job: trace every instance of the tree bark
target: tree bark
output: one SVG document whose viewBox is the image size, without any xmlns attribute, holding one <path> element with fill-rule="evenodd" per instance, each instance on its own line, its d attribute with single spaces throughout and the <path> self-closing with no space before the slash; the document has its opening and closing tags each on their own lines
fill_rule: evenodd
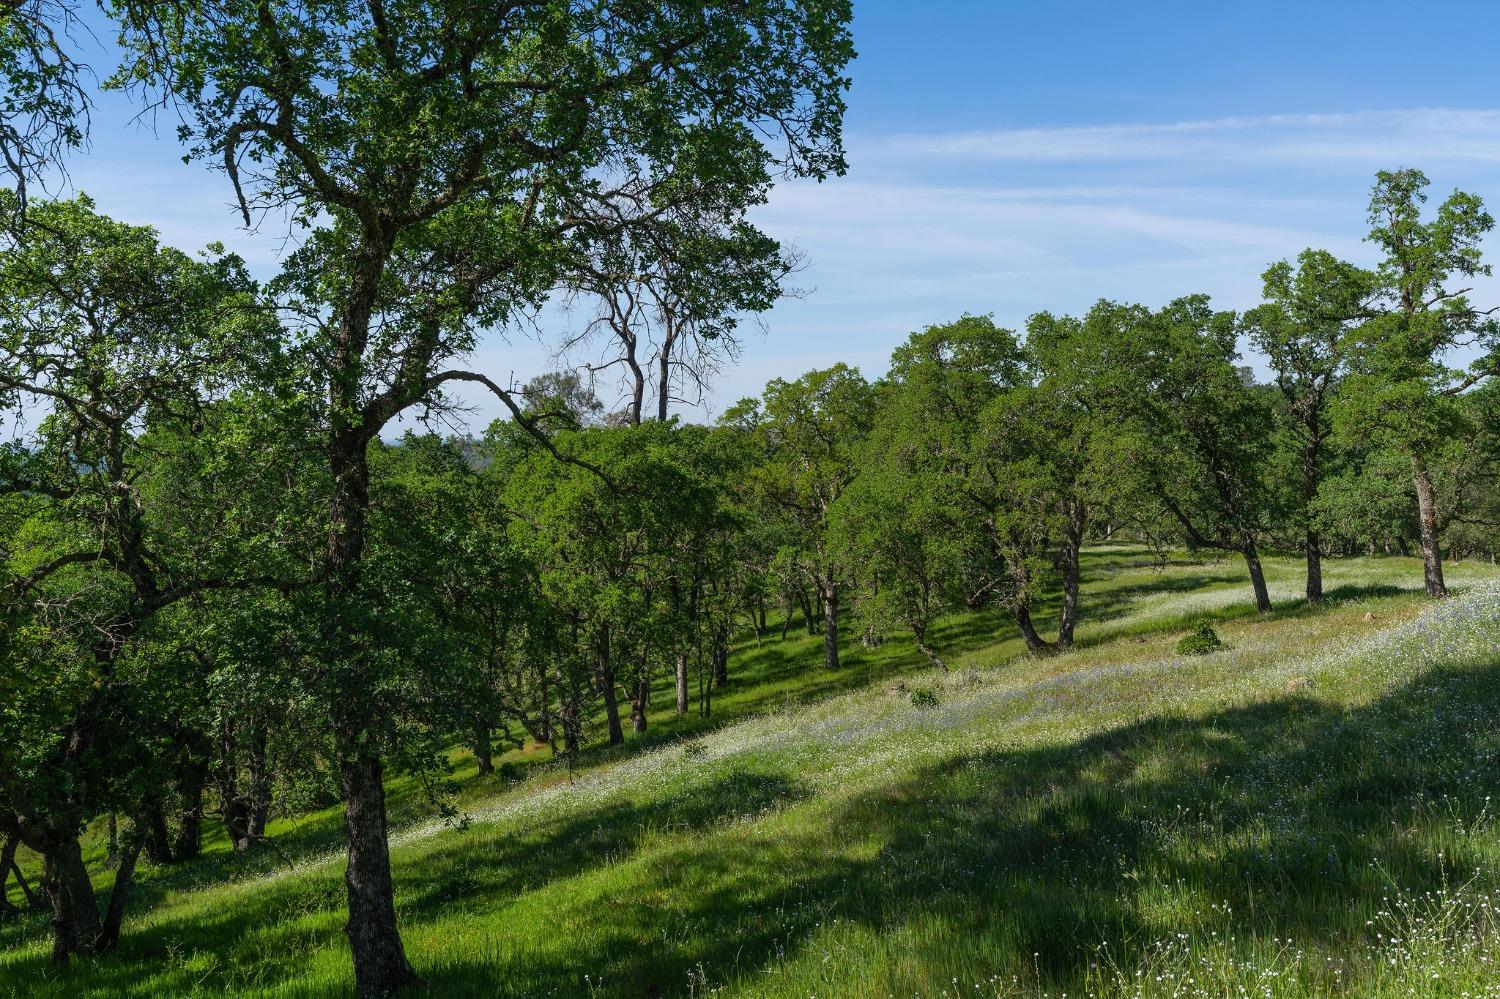
<svg viewBox="0 0 1500 999">
<path fill-rule="evenodd" d="M 144 849 L 148 859 L 154 865 L 162 865 L 171 863 L 173 858 L 169 833 L 162 805 L 157 801 L 152 801 L 145 808 L 142 820 L 145 824 L 145 842 Z"/>
<path fill-rule="evenodd" d="M 203 802 L 203 789 L 207 774 L 207 761 L 201 758 L 191 760 L 184 766 L 179 783 L 183 806 L 178 822 L 177 832 L 173 845 L 173 853 L 180 860 L 193 859 L 200 855 Z"/>
<path fill-rule="evenodd" d="M 482 776 L 492 775 L 495 771 L 490 726 L 484 722 L 478 722 L 474 725 L 473 742 L 473 752 L 476 759 L 478 774 Z"/>
<path fill-rule="evenodd" d="M 636 682 L 631 693 L 631 716 L 633 731 L 637 734 L 644 734 L 648 728 L 648 720 L 647 715 L 649 692 L 649 681 L 643 679 Z"/>
<path fill-rule="evenodd" d="M 91 953 L 99 935 L 100 923 L 94 891 L 77 838 L 72 836 L 60 836 L 43 851 L 43 886 L 52 903 L 54 927 L 52 961 L 60 965 L 66 964 L 74 953 Z"/>
<path fill-rule="evenodd" d="M 610 646 L 610 632 L 607 623 L 601 629 L 598 645 L 598 656 L 597 677 L 604 703 L 608 734 L 609 745 L 620 745 L 624 740 L 616 690 L 616 682 Z"/>
<path fill-rule="evenodd" d="M 1304 541 L 1306 548 L 1306 601 L 1313 606 L 1321 606 L 1323 602 L 1321 563 L 1321 540 L 1313 524 L 1314 508 L 1320 489 L 1320 455 L 1322 447 L 1322 437 L 1317 414 L 1310 411 L 1305 419 L 1309 430 L 1304 452 L 1303 471 L 1303 515 L 1307 522 Z"/>
<path fill-rule="evenodd" d="M 374 754 L 362 753 L 340 760 L 340 778 L 345 801 L 345 821 L 348 851 L 346 882 L 348 905 L 347 935 L 353 958 L 357 994 L 361 997 L 385 997 L 420 981 L 404 954 L 396 919 L 390 862 L 382 763 Z"/>
<path fill-rule="evenodd" d="M 1311 606 L 1321 606 L 1324 598 L 1321 568 L 1321 540 L 1316 530 L 1308 529 L 1305 534 L 1306 558 L 1306 599 Z"/>
<path fill-rule="evenodd" d="M 931 663 L 939 668 L 945 673 L 949 672 L 949 668 L 945 662 L 926 641 L 926 628 L 915 624 L 912 628 L 916 644 L 919 650 Z"/>
<path fill-rule="evenodd" d="M 658 365 L 657 380 L 657 420 L 664 423 L 669 416 L 671 353 L 674 345 L 672 341 L 676 337 L 670 336 L 663 345 Z"/>
<path fill-rule="evenodd" d="M 1435 598 L 1445 597 L 1447 593 L 1442 564 L 1442 558 L 1438 536 L 1436 490 L 1430 474 L 1424 468 L 1419 468 L 1414 475 L 1414 484 L 1418 499 L 1419 523 L 1419 534 L 1423 560 L 1425 589 L 1427 596 Z"/>
<path fill-rule="evenodd" d="M 359 583 L 370 505 L 369 441 L 381 428 L 364 426 L 361 379 L 373 308 L 389 244 L 377 239 L 361 247 L 329 360 L 329 399 L 332 421 L 326 441 L 330 484 L 323 562 L 323 642 L 332 675 L 346 678 L 335 731 L 339 755 L 339 781 L 343 796 L 348 858 L 344 879 L 348 892 L 349 920 L 345 927 L 354 964 L 355 991 L 361 997 L 385 996 L 420 981 L 407 958 L 396 923 L 396 909 L 386 825 L 384 771 L 378 750 L 376 719 L 364 717 L 374 695 L 358 659 L 358 626 Z"/>
<path fill-rule="evenodd" d="M 675 669 L 676 715 L 681 718 L 687 714 L 689 705 L 689 692 L 688 657 L 686 651 L 679 651 L 676 656 Z"/>
<path fill-rule="evenodd" d="M 1251 579 L 1257 610 L 1262 613 L 1267 613 L 1273 610 L 1255 540 L 1246 533 L 1241 540 L 1241 550 Z"/>
<path fill-rule="evenodd" d="M 239 770 L 237 741 L 233 722 L 227 718 L 221 721 L 219 755 L 216 780 L 222 821 L 232 847 L 237 853 L 248 849 L 251 841 L 248 835 L 249 819 L 249 805 L 239 788 Z"/>
<path fill-rule="evenodd" d="M 1028 650 L 1034 653 L 1050 650 L 1053 646 L 1039 635 L 1030 616 L 1029 607 L 1026 603 L 1019 603 L 1013 607 L 1012 612 L 1024 642 Z"/>
<path fill-rule="evenodd" d="M 1067 516 L 1064 531 L 1063 604 L 1058 633 L 1058 647 L 1067 648 L 1073 644 L 1081 576 L 1081 550 L 1086 519 L 1085 506 L 1074 498 L 1065 503 Z"/>
<path fill-rule="evenodd" d="M 839 668 L 838 629 L 838 610 L 839 600 L 837 579 L 831 570 L 824 583 L 823 589 L 825 668 L 835 670 Z"/>
<path fill-rule="evenodd" d="M 113 887 L 96 942 L 97 951 L 102 952 L 112 949 L 118 942 L 134 871 L 143 846 L 143 838 L 133 829 L 129 840 L 121 854 L 119 865 L 115 873 Z"/>
<path fill-rule="evenodd" d="M 264 837 L 271 804 L 271 775 L 267 751 L 268 736 L 267 725 L 262 721 L 257 721 L 252 730 L 248 748 L 247 763 L 247 793 L 249 800 L 249 809 L 247 830 L 253 841 Z"/>
<path fill-rule="evenodd" d="M 7 837 L 0 849 L 0 921 L 16 918 L 21 915 L 22 909 L 9 901 L 8 894 L 8 885 L 12 869 L 19 873 L 19 868 L 15 861 L 15 855 L 19 845 L 18 836 Z"/>
<path fill-rule="evenodd" d="M 713 651 L 713 684 L 716 689 L 722 689 L 729 682 L 728 667 L 728 661 L 729 645 L 727 632 L 721 629 L 716 635 Z"/>
<path fill-rule="evenodd" d="M 811 604 L 811 600 L 805 589 L 799 585 L 797 592 L 808 636 L 817 634 L 817 627 Z"/>
</svg>

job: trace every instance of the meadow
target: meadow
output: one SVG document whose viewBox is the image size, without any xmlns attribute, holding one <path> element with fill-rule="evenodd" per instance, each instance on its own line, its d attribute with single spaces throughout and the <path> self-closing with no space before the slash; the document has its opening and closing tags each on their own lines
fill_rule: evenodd
<svg viewBox="0 0 1500 999">
<path fill-rule="evenodd" d="M 1500 681 L 1500 569 L 1473 560 L 1450 565 L 1451 598 L 1424 599 L 1420 562 L 1395 557 L 1328 561 L 1328 605 L 1303 607 L 1298 559 L 1267 559 L 1274 612 L 1254 614 L 1240 562 L 1177 554 L 1160 565 L 1143 548 L 1098 545 L 1087 552 L 1078 646 L 1064 654 L 1028 656 L 1007 619 L 985 613 L 948 618 L 932 633 L 952 672 L 934 672 L 904 635 L 867 650 L 852 644 L 836 674 L 821 666 L 821 638 L 796 633 L 740 641 L 712 718 L 671 719 L 663 692 L 648 736 L 588 751 L 571 773 L 543 752 L 510 753 L 500 775 L 481 779 L 464 752 L 452 755 L 459 822 L 438 815 L 409 781 L 391 782 L 396 901 L 409 956 L 435 996 L 1121 997 L 1500 996 L 1500 799 Z M 59 970 L 49 964 L 46 917 L 0 926 L 0 996 L 335 996 L 352 994 L 337 809 L 275 821 L 275 848 L 233 855 L 217 829 L 197 862 L 143 870 L 118 951 Z M 1199 618 L 1211 619 L 1225 647 L 1201 658 L 1177 655 L 1176 641 Z"/>
</svg>

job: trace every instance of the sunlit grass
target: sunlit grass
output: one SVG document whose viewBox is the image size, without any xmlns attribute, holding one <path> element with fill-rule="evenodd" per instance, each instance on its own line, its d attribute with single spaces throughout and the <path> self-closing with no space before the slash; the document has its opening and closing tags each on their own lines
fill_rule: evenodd
<svg viewBox="0 0 1500 999">
<path fill-rule="evenodd" d="M 517 785 L 482 780 L 457 756 L 468 829 L 446 827 L 406 782 L 395 781 L 397 900 L 409 953 L 436 995 L 1075 996 L 1496 996 L 1497 931 L 1500 758 L 1500 593 L 1489 565 L 1454 564 L 1455 599 L 1433 607 L 1419 596 L 1420 568 L 1408 559 L 1339 560 L 1328 565 L 1331 604 L 1320 613 L 1302 610 L 1296 560 L 1267 562 L 1276 613 L 1254 615 L 1240 563 L 1179 559 L 1160 570 L 1140 548 L 1094 550 L 1078 649 L 1033 659 L 998 615 L 948 620 L 936 636 L 954 672 L 933 674 L 899 635 L 873 650 L 852 645 L 838 674 L 822 669 L 819 637 L 743 641 L 711 719 L 655 717 L 649 739 L 588 753 L 573 777 L 544 763 Z M 148 871 L 119 953 L 60 975 L 47 966 L 45 920 L 0 929 L 0 995 L 341 995 L 350 992 L 336 809 L 274 827 L 292 864 L 267 852 L 236 858 L 218 840 L 195 865 Z M 1209 615 L 1226 648 L 1198 659 L 1174 654 L 1181 626 Z M 938 703 L 916 707 L 908 689 L 931 689 Z"/>
</svg>

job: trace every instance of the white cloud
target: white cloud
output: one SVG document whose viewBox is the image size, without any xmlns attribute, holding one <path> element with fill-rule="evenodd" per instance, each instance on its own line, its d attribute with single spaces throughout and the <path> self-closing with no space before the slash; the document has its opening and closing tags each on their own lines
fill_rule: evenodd
<svg viewBox="0 0 1500 999">
<path fill-rule="evenodd" d="M 1277 160 L 1304 163 L 1328 161 L 1437 162 L 1468 161 L 1500 164 L 1500 110 L 1416 109 L 1334 114 L 1307 114 L 1236 117 L 1161 124 L 1131 124 L 967 131 L 952 134 L 900 134 L 871 144 L 901 158 L 1049 162 L 1190 160 L 1196 162 Z"/>
</svg>

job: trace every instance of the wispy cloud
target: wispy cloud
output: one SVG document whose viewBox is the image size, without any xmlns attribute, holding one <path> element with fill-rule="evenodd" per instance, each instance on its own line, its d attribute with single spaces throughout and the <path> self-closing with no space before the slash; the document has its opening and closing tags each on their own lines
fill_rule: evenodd
<svg viewBox="0 0 1500 999">
<path fill-rule="evenodd" d="M 897 157 L 1023 162 L 1136 161 L 1190 160 L 1199 163 L 1211 161 L 1279 160 L 1307 163 L 1322 161 L 1455 162 L 1500 163 L 1500 110 L 1415 109 L 1353 113 L 1276 115 L 1211 119 L 1159 124 L 1127 124 L 969 131 L 953 133 L 899 134 L 874 143 Z"/>
</svg>

